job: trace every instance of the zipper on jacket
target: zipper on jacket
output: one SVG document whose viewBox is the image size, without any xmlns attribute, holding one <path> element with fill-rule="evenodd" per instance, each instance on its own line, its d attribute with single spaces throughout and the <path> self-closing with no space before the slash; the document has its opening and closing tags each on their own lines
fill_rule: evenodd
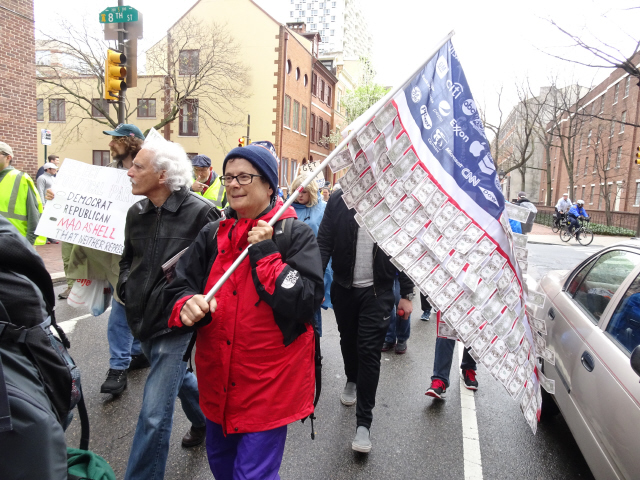
<svg viewBox="0 0 640 480">
<path fill-rule="evenodd" d="M 378 247 L 377 243 L 374 243 L 373 254 L 372 271 L 374 279 L 373 284 L 374 297 L 378 298 L 377 297 L 377 295 L 375 287 L 375 261 L 378 248 Z"/>
</svg>

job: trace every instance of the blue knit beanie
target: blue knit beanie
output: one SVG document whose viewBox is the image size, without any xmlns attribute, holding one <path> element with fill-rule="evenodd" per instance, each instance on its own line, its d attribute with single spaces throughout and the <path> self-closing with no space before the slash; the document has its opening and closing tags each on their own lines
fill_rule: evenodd
<svg viewBox="0 0 640 480">
<path fill-rule="evenodd" d="M 228 153 L 223 162 L 223 175 L 225 174 L 227 161 L 231 159 L 238 158 L 243 158 L 250 162 L 258 171 L 262 175 L 266 178 L 275 195 L 277 193 L 278 181 L 278 166 L 277 161 L 273 154 L 265 146 L 251 144 L 245 147 L 237 147 L 233 149 Z"/>
</svg>

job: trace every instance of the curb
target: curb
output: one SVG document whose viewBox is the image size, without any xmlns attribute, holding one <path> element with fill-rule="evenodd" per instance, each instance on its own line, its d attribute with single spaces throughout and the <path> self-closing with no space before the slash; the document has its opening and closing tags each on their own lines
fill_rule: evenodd
<svg viewBox="0 0 640 480">
<path fill-rule="evenodd" d="M 51 277 L 54 287 L 55 286 L 67 283 L 66 282 L 66 277 L 64 273 L 65 272 L 59 272 L 55 273 L 51 273 Z"/>
</svg>

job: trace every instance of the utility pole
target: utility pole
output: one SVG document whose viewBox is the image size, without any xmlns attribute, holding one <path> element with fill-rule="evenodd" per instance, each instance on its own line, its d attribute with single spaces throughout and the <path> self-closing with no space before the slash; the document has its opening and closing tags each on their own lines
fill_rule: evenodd
<svg viewBox="0 0 640 480">
<path fill-rule="evenodd" d="M 125 104 L 126 90 L 124 89 L 119 92 L 118 107 L 118 124 L 125 123 Z M 127 38 L 126 27 L 127 29 L 127 23 L 118 23 L 118 49 L 120 53 L 124 53 L 124 43 Z M 118 0 L 118 6 L 120 7 L 124 6 L 123 0 Z"/>
<path fill-rule="evenodd" d="M 248 115 L 247 126 L 246 144 L 247 145 L 251 144 L 250 139 L 250 115 Z"/>
</svg>

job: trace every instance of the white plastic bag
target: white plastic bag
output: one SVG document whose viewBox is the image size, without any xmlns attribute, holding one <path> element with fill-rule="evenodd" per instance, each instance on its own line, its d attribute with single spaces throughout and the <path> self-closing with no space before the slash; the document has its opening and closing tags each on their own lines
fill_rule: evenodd
<svg viewBox="0 0 640 480">
<path fill-rule="evenodd" d="M 100 316 L 109 306 L 111 299 L 111 291 L 108 282 L 101 280 L 79 279 L 75 281 L 67 300 L 67 304 L 75 308 L 85 307 L 89 309 L 93 316 Z"/>
</svg>

